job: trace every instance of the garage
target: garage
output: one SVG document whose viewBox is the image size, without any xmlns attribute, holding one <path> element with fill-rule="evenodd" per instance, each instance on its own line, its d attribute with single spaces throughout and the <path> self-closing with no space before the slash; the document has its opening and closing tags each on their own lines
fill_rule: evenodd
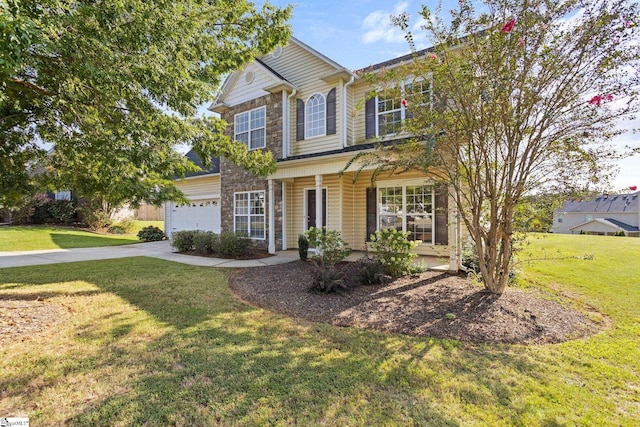
<svg viewBox="0 0 640 427">
<path fill-rule="evenodd" d="M 213 198 L 209 199 L 193 200 L 188 204 L 184 204 L 170 203 L 170 220 L 169 228 L 171 233 L 184 230 L 195 230 L 212 231 L 216 233 L 220 233 L 221 226 L 220 215 L 220 198 Z"/>
</svg>

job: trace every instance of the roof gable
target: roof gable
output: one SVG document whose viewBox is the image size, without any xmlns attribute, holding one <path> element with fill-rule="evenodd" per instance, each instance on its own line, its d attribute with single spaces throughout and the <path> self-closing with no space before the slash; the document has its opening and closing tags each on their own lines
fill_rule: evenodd
<svg viewBox="0 0 640 427">
<path fill-rule="evenodd" d="M 215 111 L 225 107 L 229 107 L 272 93 L 278 92 L 284 89 L 292 90 L 304 85 L 310 78 L 319 79 L 329 82 L 340 79 L 348 80 L 356 75 L 331 59 L 295 38 L 291 37 L 289 43 L 279 50 L 278 54 L 269 54 L 255 60 L 243 68 L 234 72 L 227 77 L 215 102 L 209 109 Z"/>
<path fill-rule="evenodd" d="M 258 59 L 241 69 L 234 72 L 225 80 L 220 93 L 215 102 L 210 109 L 215 111 L 217 106 L 232 106 L 266 95 L 271 91 L 282 90 L 281 87 L 286 87 L 293 88 L 292 84 L 276 71 Z"/>
<path fill-rule="evenodd" d="M 595 218 L 570 228 L 570 230 L 584 229 L 588 226 L 596 226 L 589 228 L 599 229 L 600 231 L 604 231 L 603 228 L 611 229 L 613 231 L 617 231 L 638 232 L 640 228 L 628 224 L 618 220 L 610 218 Z M 595 231 L 594 229 L 589 231 Z"/>
</svg>

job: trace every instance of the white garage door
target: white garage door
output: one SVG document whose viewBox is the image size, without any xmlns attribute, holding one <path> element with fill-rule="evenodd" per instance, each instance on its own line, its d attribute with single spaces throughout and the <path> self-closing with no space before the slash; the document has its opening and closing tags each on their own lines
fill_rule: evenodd
<svg viewBox="0 0 640 427">
<path fill-rule="evenodd" d="M 192 200 L 191 203 L 186 205 L 172 204 L 171 209 L 171 232 L 186 230 L 195 230 L 212 231 L 216 233 L 220 233 L 221 226 L 220 217 L 220 199 L 206 199 L 204 200 Z"/>
</svg>

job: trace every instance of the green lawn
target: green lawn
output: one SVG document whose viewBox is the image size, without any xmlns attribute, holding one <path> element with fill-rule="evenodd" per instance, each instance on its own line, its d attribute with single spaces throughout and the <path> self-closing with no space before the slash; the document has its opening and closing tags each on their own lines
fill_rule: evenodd
<svg viewBox="0 0 640 427">
<path fill-rule="evenodd" d="M 122 235 L 99 234 L 66 227 L 36 226 L 6 226 L 0 227 L 0 252 L 9 251 L 44 250 L 48 249 L 93 247 L 129 244 L 138 242 L 137 233 L 141 228 L 152 225 L 162 228 L 162 221 L 136 221 L 134 229 L 130 234 Z"/>
<path fill-rule="evenodd" d="M 131 234 L 136 235 L 143 228 L 148 226 L 152 226 L 160 228 L 162 231 L 164 228 L 164 222 L 162 221 L 154 221 L 140 220 L 136 220 L 134 224 L 133 231 L 132 229 Z"/>
<path fill-rule="evenodd" d="M 555 298 L 560 291 L 609 315 L 614 326 L 595 336 L 562 344 L 529 346 L 481 345 L 381 333 L 298 321 L 238 302 L 228 291 L 225 272 L 144 258 L 137 258 L 6 269 L 1 270 L 0 301 L 38 299 L 59 307 L 66 313 L 59 324 L 40 337 L 0 346 L 0 414 L 29 417 L 33 425 L 71 424 L 76 425 L 305 425 L 562 426 L 567 425 L 634 426 L 640 418 L 640 302 L 639 267 L 640 239 L 581 236 L 535 236 L 526 251 L 543 260 L 525 264 L 522 279 Z M 588 253 L 595 259 L 550 259 L 559 249 L 564 257 Z"/>
</svg>

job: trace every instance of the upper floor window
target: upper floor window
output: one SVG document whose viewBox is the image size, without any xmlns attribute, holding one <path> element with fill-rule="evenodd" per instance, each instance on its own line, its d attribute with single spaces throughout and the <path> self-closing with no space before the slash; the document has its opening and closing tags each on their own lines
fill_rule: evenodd
<svg viewBox="0 0 640 427">
<path fill-rule="evenodd" d="M 432 102 L 431 87 L 431 82 L 423 79 L 416 79 L 411 81 L 403 82 L 396 88 L 382 92 L 377 96 L 369 100 L 365 106 L 366 124 L 366 138 L 380 137 L 380 138 L 397 134 L 401 132 L 403 127 L 403 122 L 407 119 L 412 118 L 415 110 L 426 105 L 430 107 Z"/>
<path fill-rule="evenodd" d="M 337 133 L 336 124 L 336 88 L 332 88 L 325 97 L 322 93 L 317 93 L 310 96 L 306 102 L 301 99 L 296 99 L 296 112 L 295 135 L 296 141 L 301 141 L 307 138 L 329 135 L 333 135 Z"/>
<path fill-rule="evenodd" d="M 248 146 L 249 150 L 264 148 L 266 145 L 266 107 L 262 107 L 234 115 L 234 139 L 244 143 Z"/>
<path fill-rule="evenodd" d="M 322 94 L 317 93 L 311 96 L 306 102 L 305 115 L 306 113 L 305 122 L 305 138 L 309 138 L 317 136 L 324 136 L 326 133 L 326 120 L 325 99 Z"/>
</svg>

